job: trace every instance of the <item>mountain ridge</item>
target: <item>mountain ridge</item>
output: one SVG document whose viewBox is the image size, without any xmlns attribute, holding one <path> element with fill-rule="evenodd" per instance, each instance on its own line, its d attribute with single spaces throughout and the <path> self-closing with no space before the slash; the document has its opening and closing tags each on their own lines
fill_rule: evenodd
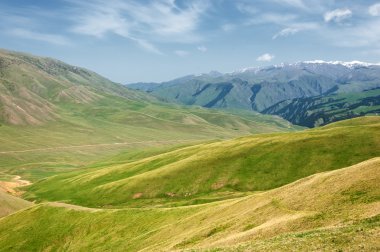
<svg viewBox="0 0 380 252">
<path fill-rule="evenodd" d="M 286 64 L 244 69 L 230 73 L 222 74 L 211 74 L 191 75 L 166 82 L 158 83 L 140 83 L 127 85 L 128 88 L 144 91 L 162 100 L 188 105 L 198 105 L 209 108 L 228 109 L 240 109 L 257 111 L 263 113 L 270 110 L 269 108 L 281 102 L 304 98 L 321 97 L 332 95 L 347 95 L 380 88 L 380 64 L 355 61 L 350 62 L 332 61 L 306 61 L 292 64 Z M 320 125 L 318 117 L 310 124 L 311 118 L 292 122 L 304 126 L 312 127 L 325 124 L 338 118 L 349 119 L 352 111 L 344 112 L 335 118 L 328 118 Z M 283 116 L 285 115 L 272 109 L 272 114 Z M 308 110 L 304 110 L 300 113 L 308 114 Z M 286 115 L 284 119 L 291 120 Z M 366 111 L 372 111 L 369 107 Z M 327 112 L 322 116 L 328 116 Z"/>
</svg>

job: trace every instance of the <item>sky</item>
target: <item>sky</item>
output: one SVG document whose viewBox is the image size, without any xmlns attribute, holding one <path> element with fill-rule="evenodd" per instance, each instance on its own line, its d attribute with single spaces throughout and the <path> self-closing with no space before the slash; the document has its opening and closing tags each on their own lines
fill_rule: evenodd
<svg viewBox="0 0 380 252">
<path fill-rule="evenodd" d="M 122 83 L 143 82 L 159 82 L 190 74 L 206 73 L 214 70 L 222 72 L 231 72 L 242 68 L 311 60 L 342 61 L 351 61 L 356 60 L 376 63 L 380 62 L 380 0 L 106 0 L 0 0 L 0 48 L 31 53 L 37 55 L 55 58 L 77 66 L 88 68 L 116 82 Z"/>
</svg>

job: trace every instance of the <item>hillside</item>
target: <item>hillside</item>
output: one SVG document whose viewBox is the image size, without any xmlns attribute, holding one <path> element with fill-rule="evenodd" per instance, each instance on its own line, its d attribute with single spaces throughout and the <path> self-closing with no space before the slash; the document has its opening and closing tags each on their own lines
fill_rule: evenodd
<svg viewBox="0 0 380 252">
<path fill-rule="evenodd" d="M 179 251 L 191 249 L 210 251 L 251 251 L 274 250 L 290 251 L 295 249 L 300 250 L 316 251 L 336 249 L 341 250 L 349 250 L 359 248 L 364 251 L 376 251 L 378 247 L 380 205 L 379 207 L 380 159 L 374 158 L 353 166 L 333 171 L 316 174 L 279 188 L 235 199 L 189 207 L 137 209 L 108 210 L 87 208 L 57 203 L 45 203 L 14 214 L 0 220 L 0 251 L 19 250 L 51 250 L 100 251 L 108 250 L 117 251 L 169 251 L 174 250 Z M 18 232 L 10 232 L 10 227 Z"/>
<path fill-rule="evenodd" d="M 380 88 L 380 65 L 358 62 L 332 62 L 312 61 L 292 64 L 284 64 L 258 68 L 249 68 L 226 74 L 214 73 L 198 75 L 192 75 L 161 83 L 138 83 L 127 85 L 132 89 L 142 90 L 161 99 L 187 105 L 198 105 L 209 108 L 230 109 L 239 109 L 252 110 L 265 113 L 271 113 L 285 116 L 284 118 L 293 118 L 294 116 L 285 114 L 280 111 L 273 111 L 273 106 L 280 106 L 281 110 L 285 104 L 302 101 L 302 106 L 308 106 L 309 98 L 322 99 L 329 98 L 332 94 L 336 95 L 351 96 L 360 95 L 364 98 L 365 91 Z M 349 118 L 346 114 L 356 113 L 356 109 L 348 108 L 342 112 L 334 111 L 335 118 L 330 121 L 340 120 Z M 301 111 L 306 119 L 292 121 L 304 126 L 315 126 L 305 121 L 315 120 L 313 114 L 309 119 L 307 111 Z M 329 111 L 319 110 L 320 117 L 330 117 Z M 359 111 L 365 115 L 372 108 Z M 370 107 L 375 105 L 366 105 Z"/>
<path fill-rule="evenodd" d="M 278 115 L 286 119 L 295 124 L 310 127 L 314 127 L 328 124 L 329 123 L 337 121 L 362 116 L 368 114 L 376 114 L 380 113 L 380 88 L 369 90 L 356 93 L 346 93 L 331 95 L 306 98 L 299 98 L 291 100 L 287 100 L 276 104 L 264 110 L 262 113 Z"/>
<path fill-rule="evenodd" d="M 128 91 L 120 85 L 111 82 L 95 73 L 85 69 L 69 65 L 65 63 L 54 59 L 44 58 L 22 53 L 0 50 L 0 94 L 1 112 L 0 122 L 15 125 L 40 125 L 45 122 L 60 119 L 59 105 L 62 103 L 72 103 L 85 104 L 93 102 L 102 98 L 107 95 L 111 95 L 120 96 L 128 98 L 142 98 L 147 96 L 140 93 Z"/>
<path fill-rule="evenodd" d="M 15 212 L 33 205 L 32 203 L 15 196 L 13 196 L 2 190 L 1 186 L 0 188 L 0 218 L 1 218 Z"/>
<path fill-rule="evenodd" d="M 100 159 L 114 155 L 122 151 L 134 151 L 154 147 L 162 147 L 208 140 L 230 138 L 255 133 L 278 131 L 288 131 L 298 129 L 281 118 L 261 115 L 257 113 L 233 112 L 223 112 L 195 107 L 190 108 L 161 102 L 149 95 L 142 92 L 130 90 L 119 84 L 114 83 L 88 70 L 66 64 L 57 60 L 20 53 L 0 50 L 0 171 L 12 175 L 19 175 L 34 180 L 57 173 L 75 169 Z"/>
<path fill-rule="evenodd" d="M 85 206 L 110 208 L 125 206 L 166 206 L 195 204 L 231 198 L 243 195 L 248 192 L 272 189 L 292 182 L 315 173 L 343 168 L 380 155 L 380 117 L 364 117 L 334 124 L 316 129 L 293 133 L 265 134 L 251 136 L 219 142 L 200 144 L 141 159 L 137 161 L 112 165 L 101 165 L 83 170 L 56 176 L 38 182 L 28 188 L 27 199 L 36 200 L 62 201 Z"/>
</svg>

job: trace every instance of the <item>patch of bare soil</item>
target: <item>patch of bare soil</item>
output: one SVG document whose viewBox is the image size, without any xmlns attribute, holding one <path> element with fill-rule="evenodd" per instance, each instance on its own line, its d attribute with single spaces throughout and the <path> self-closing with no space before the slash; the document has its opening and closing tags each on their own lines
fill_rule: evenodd
<svg viewBox="0 0 380 252">
<path fill-rule="evenodd" d="M 16 176 L 10 181 L 0 181 L 0 189 L 14 196 L 20 196 L 25 192 L 23 191 L 18 189 L 18 188 L 32 184 L 30 181 L 26 180 L 22 180 L 20 176 Z"/>
<path fill-rule="evenodd" d="M 79 211 L 95 212 L 100 211 L 103 209 L 90 208 L 77 205 L 75 205 L 59 202 L 50 202 L 46 204 L 55 207 L 62 207 L 68 209 Z"/>
<path fill-rule="evenodd" d="M 134 194 L 132 198 L 135 199 L 141 198 L 143 195 L 144 194 L 140 192 L 135 194 Z"/>
</svg>

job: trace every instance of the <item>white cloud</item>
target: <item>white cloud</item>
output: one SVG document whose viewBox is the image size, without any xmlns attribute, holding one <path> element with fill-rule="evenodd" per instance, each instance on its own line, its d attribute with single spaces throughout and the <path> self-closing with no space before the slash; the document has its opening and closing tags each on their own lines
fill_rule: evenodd
<svg viewBox="0 0 380 252">
<path fill-rule="evenodd" d="M 70 41 L 66 38 L 60 35 L 51 34 L 35 32 L 20 28 L 15 28 L 17 29 L 8 30 L 8 34 L 21 38 L 26 39 L 40 41 L 45 42 L 56 45 L 70 45 Z"/>
<path fill-rule="evenodd" d="M 178 56 L 183 57 L 190 55 L 189 54 L 189 52 L 187 51 L 181 50 L 177 50 L 173 52 Z"/>
<path fill-rule="evenodd" d="M 316 30 L 320 28 L 320 26 L 318 23 L 310 22 L 301 23 L 293 22 L 295 23 L 290 23 L 290 26 L 281 30 L 281 31 L 275 34 L 272 38 L 272 39 L 276 39 L 280 37 L 285 37 L 296 34 L 297 33 L 303 31 L 312 30 Z"/>
<path fill-rule="evenodd" d="M 370 15 L 375 16 L 380 16 L 380 3 L 376 3 L 378 4 L 375 4 L 369 7 L 369 11 L 368 9 Z"/>
<path fill-rule="evenodd" d="M 350 18 L 352 16 L 352 12 L 350 9 L 346 8 L 344 9 L 336 9 L 332 11 L 328 12 L 327 11 L 324 15 L 324 18 L 325 22 L 329 22 L 333 21 L 337 23 L 339 23 L 346 19 Z"/>
<path fill-rule="evenodd" d="M 273 39 L 277 39 L 279 37 L 287 37 L 287 36 L 295 34 L 299 32 L 299 29 L 293 28 L 287 28 L 283 29 L 279 32 L 275 34 L 272 38 Z"/>
<path fill-rule="evenodd" d="M 198 46 L 197 49 L 198 50 L 201 52 L 205 53 L 205 51 L 206 53 L 208 49 L 206 48 L 208 47 L 206 47 L 202 45 L 203 46 Z"/>
<path fill-rule="evenodd" d="M 268 62 L 272 61 L 275 57 L 274 55 L 267 53 L 264 54 L 260 56 L 255 60 L 263 62 Z"/>
<path fill-rule="evenodd" d="M 132 40 L 136 42 L 142 48 L 149 52 L 151 52 L 159 55 L 163 55 L 163 53 L 155 46 L 149 42 L 145 40 L 132 37 L 128 37 Z"/>
</svg>

